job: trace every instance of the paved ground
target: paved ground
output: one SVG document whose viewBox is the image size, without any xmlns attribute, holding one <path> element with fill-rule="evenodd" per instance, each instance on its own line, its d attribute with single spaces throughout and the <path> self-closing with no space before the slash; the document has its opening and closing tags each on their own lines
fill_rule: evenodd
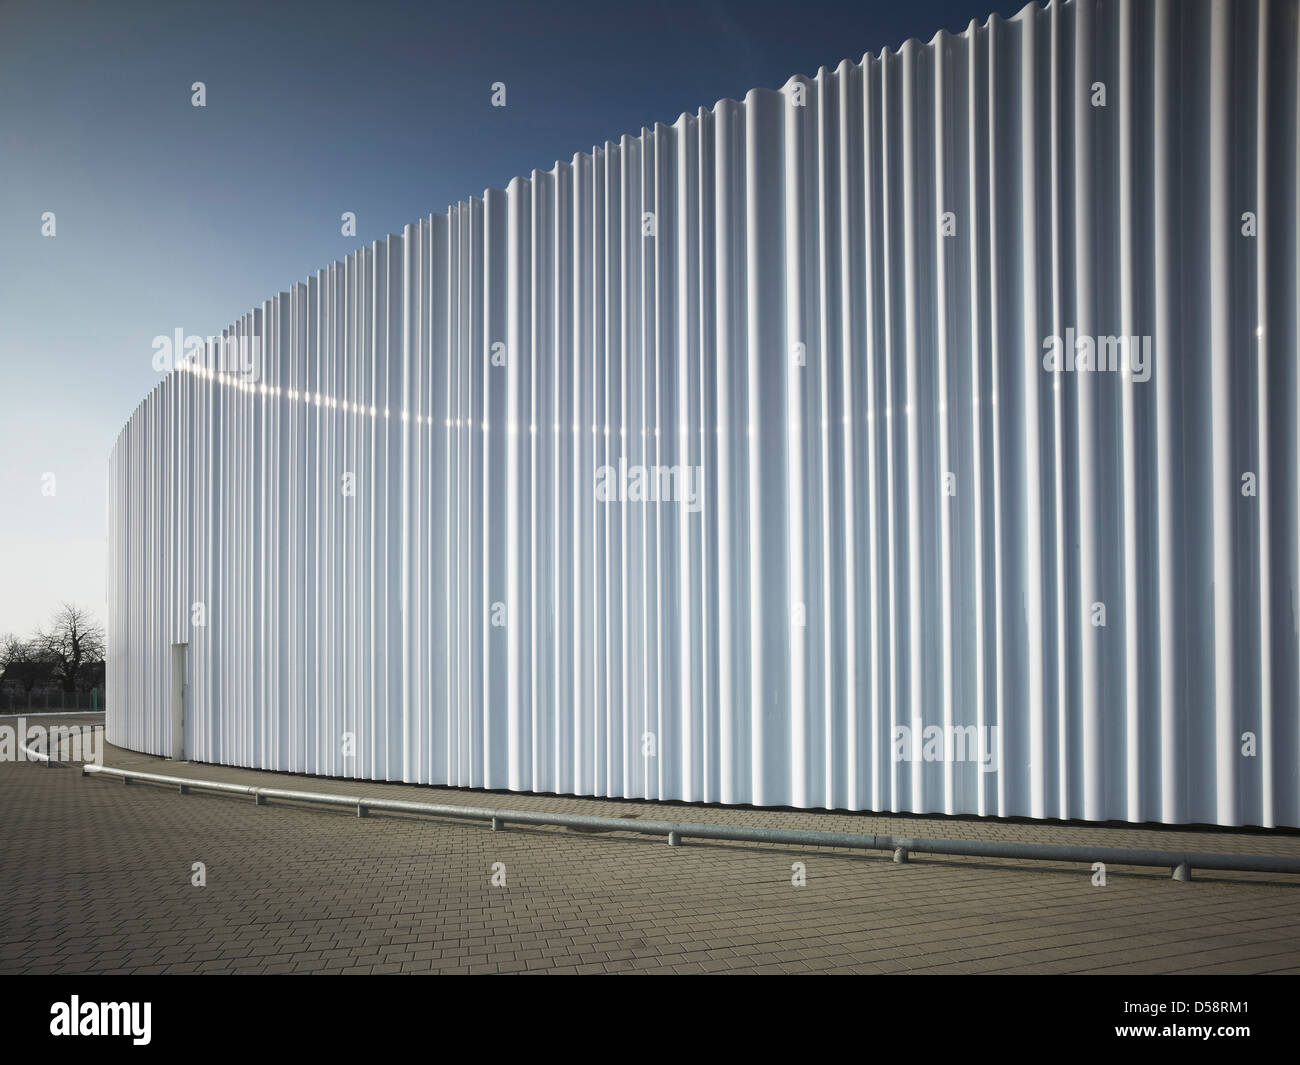
<svg viewBox="0 0 1300 1065">
<path fill-rule="evenodd" d="M 1300 972 L 1300 879 L 1264 875 L 1200 873 L 1192 884 L 1173 883 L 1164 872 L 1111 867 L 1106 887 L 1094 887 L 1084 866 L 921 857 L 906 865 L 836 850 L 693 842 L 670 849 L 662 839 L 539 828 L 495 832 L 474 823 L 377 816 L 363 820 L 336 810 L 274 805 L 81 776 L 80 770 L 2 761 L 0 778 L 0 972 L 712 972 L 993 973 Z M 435 801 L 687 820 L 970 838 L 1024 839 L 1300 855 L 1300 835 L 1080 827 L 617 802 L 366 784 L 364 791 Z M 356 794 L 356 783 L 163 761 L 109 747 L 104 762 L 176 774 Z M 192 886 L 194 862 L 205 863 L 206 887 Z M 806 865 L 807 886 L 791 885 L 795 862 Z M 505 887 L 491 884 L 495 863 L 504 866 Z"/>
</svg>

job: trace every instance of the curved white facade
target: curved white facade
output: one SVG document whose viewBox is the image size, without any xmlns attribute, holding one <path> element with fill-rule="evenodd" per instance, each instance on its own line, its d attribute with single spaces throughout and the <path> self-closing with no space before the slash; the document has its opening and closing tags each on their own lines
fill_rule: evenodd
<svg viewBox="0 0 1300 1065">
<path fill-rule="evenodd" d="M 1075 1 L 904 46 L 657 126 L 408 226 L 267 301 L 228 330 L 262 345 L 256 382 L 189 367 L 165 376 L 123 429 L 110 461 L 110 742 L 156 753 L 172 753 L 172 643 L 189 644 L 185 753 L 197 760 L 321 774 L 517 790 L 813 807 L 1226 824 L 1300 825 L 1300 689 L 1297 387 L 1300 73 L 1296 4 Z M 1065 357 L 1131 352 L 1127 372 L 1053 367 L 1054 335 Z M 639 502 L 637 467 L 677 468 L 656 484 L 679 500 Z M 968 727 L 975 754 L 935 746 L 926 727 Z M 917 746 L 895 745 L 896 727 L 920 721 Z"/>
</svg>

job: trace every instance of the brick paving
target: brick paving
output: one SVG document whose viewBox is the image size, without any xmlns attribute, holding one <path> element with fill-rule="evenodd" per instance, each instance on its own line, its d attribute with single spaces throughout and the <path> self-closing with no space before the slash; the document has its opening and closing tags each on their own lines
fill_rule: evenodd
<svg viewBox="0 0 1300 1065">
<path fill-rule="evenodd" d="M 880 856 L 825 849 L 691 841 L 672 849 L 660 838 L 516 826 L 500 833 L 475 823 L 376 814 L 364 820 L 339 810 L 249 800 L 83 776 L 77 768 L 2 762 L 0 774 L 0 973 L 401 972 L 1291 973 L 1300 973 L 1300 877 L 1198 871 L 1192 884 L 1176 883 L 1160 870 L 1110 868 L 1106 887 L 1094 887 L 1084 865 L 921 856 L 901 867 Z M 1300 855 L 1300 834 L 1063 825 L 775 810 L 522 795 L 334 780 L 168 761 L 109 747 L 104 763 L 172 774 L 306 790 L 420 799 L 425 801 L 844 831 Z M 206 865 L 206 887 L 191 885 L 194 862 Z M 790 883 L 795 862 L 806 865 L 807 886 Z M 491 884 L 494 864 L 504 865 L 505 887 Z"/>
</svg>

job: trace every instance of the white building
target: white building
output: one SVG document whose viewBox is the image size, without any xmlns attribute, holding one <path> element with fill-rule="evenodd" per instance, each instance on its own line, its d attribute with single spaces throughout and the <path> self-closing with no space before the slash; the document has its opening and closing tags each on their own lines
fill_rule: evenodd
<svg viewBox="0 0 1300 1065">
<path fill-rule="evenodd" d="M 1300 826 L 1300 546 L 1298 405 L 1300 61 L 1295 3 L 1073 0 L 864 58 L 646 129 L 410 225 L 261 304 L 227 331 L 245 349 L 207 350 L 162 380 L 124 427 L 110 461 L 110 742 L 141 750 L 275 770 L 516 790 L 804 807 Z"/>
</svg>

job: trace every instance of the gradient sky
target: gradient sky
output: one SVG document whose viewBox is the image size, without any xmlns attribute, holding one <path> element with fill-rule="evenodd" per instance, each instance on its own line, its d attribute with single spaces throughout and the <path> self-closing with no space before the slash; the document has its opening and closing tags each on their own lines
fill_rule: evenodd
<svg viewBox="0 0 1300 1065">
<path fill-rule="evenodd" d="M 957 32 L 993 11 L 1009 17 L 1025 0 L 811 0 L 637 4 L 540 2 L 484 3 L 288 2 L 0 0 L 0 595 L 0 631 L 26 635 L 66 599 L 104 615 L 105 590 L 105 471 L 112 444 L 131 411 L 156 382 L 151 341 L 160 333 L 215 334 L 260 301 L 406 223 L 604 142 L 757 87 L 777 88 L 789 78 L 944 29 Z M 508 107 L 490 107 L 490 85 L 506 82 Z M 339 215 L 357 212 L 357 237 L 341 237 Z M 190 106 L 194 81 L 206 83 L 207 108 Z M 56 212 L 57 236 L 41 236 L 41 215 Z M 55 496 L 41 494 L 46 473 L 55 473 Z"/>
</svg>

